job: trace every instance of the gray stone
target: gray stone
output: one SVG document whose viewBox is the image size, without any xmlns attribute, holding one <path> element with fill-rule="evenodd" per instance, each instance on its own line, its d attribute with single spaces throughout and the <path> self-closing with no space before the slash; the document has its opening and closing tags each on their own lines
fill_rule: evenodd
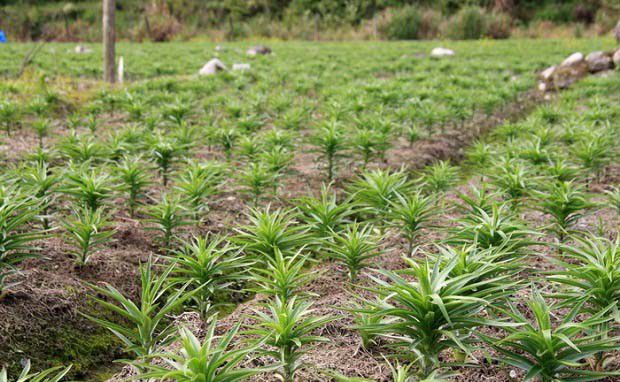
<svg viewBox="0 0 620 382">
<path fill-rule="evenodd" d="M 601 51 L 596 51 L 591 53 L 586 57 L 586 61 L 588 66 L 588 70 L 593 73 L 611 69 L 613 66 L 612 57 L 608 53 Z"/>
</svg>

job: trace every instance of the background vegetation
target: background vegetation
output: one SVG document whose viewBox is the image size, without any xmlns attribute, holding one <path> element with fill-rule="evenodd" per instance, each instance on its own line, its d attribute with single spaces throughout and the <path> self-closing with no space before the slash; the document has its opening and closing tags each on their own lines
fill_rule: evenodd
<svg viewBox="0 0 620 382">
<path fill-rule="evenodd" d="M 604 34 L 614 27 L 620 13 L 620 0 L 592 0 L 580 1 L 540 0 L 306 0 L 124 0 L 117 2 L 117 20 L 120 38 L 136 41 L 165 41 L 175 39 L 189 39 L 199 35 L 207 35 L 215 39 L 237 39 L 252 36 L 285 39 L 334 39 L 345 38 L 368 39 L 376 38 L 411 39 L 445 38 L 466 39 L 485 37 L 494 38 L 506 38 L 513 32 L 533 37 L 543 36 L 549 33 L 564 33 L 568 27 L 571 34 Z M 0 28 L 8 32 L 9 38 L 16 40 L 34 40 L 41 39 L 61 41 L 98 40 L 100 32 L 100 1 L 76 0 L 72 2 L 53 0 L 0 0 Z"/>
</svg>

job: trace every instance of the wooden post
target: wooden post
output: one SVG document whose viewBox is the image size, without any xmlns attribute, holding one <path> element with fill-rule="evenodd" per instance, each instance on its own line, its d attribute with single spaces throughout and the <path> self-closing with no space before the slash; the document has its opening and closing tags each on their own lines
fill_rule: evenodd
<svg viewBox="0 0 620 382">
<path fill-rule="evenodd" d="M 111 83 L 115 83 L 115 77 L 116 73 L 115 66 L 115 40 L 116 36 L 115 31 L 115 0 L 103 0 L 103 17 L 102 21 L 103 25 L 103 63 L 104 81 Z"/>
</svg>

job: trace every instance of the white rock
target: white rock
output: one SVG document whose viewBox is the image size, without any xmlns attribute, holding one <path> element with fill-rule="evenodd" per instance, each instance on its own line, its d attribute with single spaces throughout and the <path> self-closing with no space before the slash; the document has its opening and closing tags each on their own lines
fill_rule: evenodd
<svg viewBox="0 0 620 382">
<path fill-rule="evenodd" d="M 517 378 L 518 375 L 516 371 L 513 369 L 514 370 L 510 370 L 509 374 L 510 378 L 514 379 Z"/>
<path fill-rule="evenodd" d="M 219 60 L 219 59 L 215 58 L 206 63 L 201 69 L 199 72 L 199 75 L 212 75 L 218 72 L 223 70 L 227 70 L 226 66 Z"/>
<path fill-rule="evenodd" d="M 91 49 L 88 47 L 80 44 L 75 47 L 74 52 L 78 54 L 87 54 L 92 53 L 92 49 Z"/>
<path fill-rule="evenodd" d="M 545 92 L 547 89 L 547 84 L 544 82 L 540 82 L 538 86 L 538 88 L 541 92 Z"/>
<path fill-rule="evenodd" d="M 615 66 L 619 68 L 620 68 L 620 49 L 616 51 L 615 52 L 613 55 L 612 60 Z"/>
<path fill-rule="evenodd" d="M 544 80 L 550 80 L 553 75 L 555 72 L 557 67 L 556 66 L 552 66 L 544 70 L 540 73 L 541 78 Z"/>
<path fill-rule="evenodd" d="M 219 52 L 224 50 L 224 49 L 221 45 L 217 45 L 215 48 L 215 51 Z"/>
<path fill-rule="evenodd" d="M 591 72 L 598 72 L 610 69 L 613 67 L 612 58 L 606 53 L 602 51 L 596 51 L 591 53 L 586 57 L 586 61 L 588 66 L 588 70 Z"/>
<path fill-rule="evenodd" d="M 431 57 L 439 58 L 443 57 L 452 56 L 456 54 L 453 50 L 441 47 L 435 47 L 431 52 Z"/>
<path fill-rule="evenodd" d="M 584 60 L 584 56 L 581 52 L 577 52 L 572 54 L 568 57 L 562 62 L 561 66 L 572 66 L 581 62 Z"/>
<path fill-rule="evenodd" d="M 246 63 L 234 63 L 232 67 L 232 70 L 235 71 L 246 71 L 251 69 L 251 68 L 250 64 Z"/>
</svg>

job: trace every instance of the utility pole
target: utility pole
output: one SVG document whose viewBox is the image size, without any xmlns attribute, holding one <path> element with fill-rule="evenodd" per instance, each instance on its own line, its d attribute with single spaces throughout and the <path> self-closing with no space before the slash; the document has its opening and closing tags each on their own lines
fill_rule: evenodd
<svg viewBox="0 0 620 382">
<path fill-rule="evenodd" d="M 115 82 L 115 77 L 116 73 L 115 66 L 115 41 L 116 37 L 115 28 L 115 0 L 103 0 L 103 17 L 102 21 L 103 31 L 103 63 L 104 81 L 111 83 Z"/>
</svg>

